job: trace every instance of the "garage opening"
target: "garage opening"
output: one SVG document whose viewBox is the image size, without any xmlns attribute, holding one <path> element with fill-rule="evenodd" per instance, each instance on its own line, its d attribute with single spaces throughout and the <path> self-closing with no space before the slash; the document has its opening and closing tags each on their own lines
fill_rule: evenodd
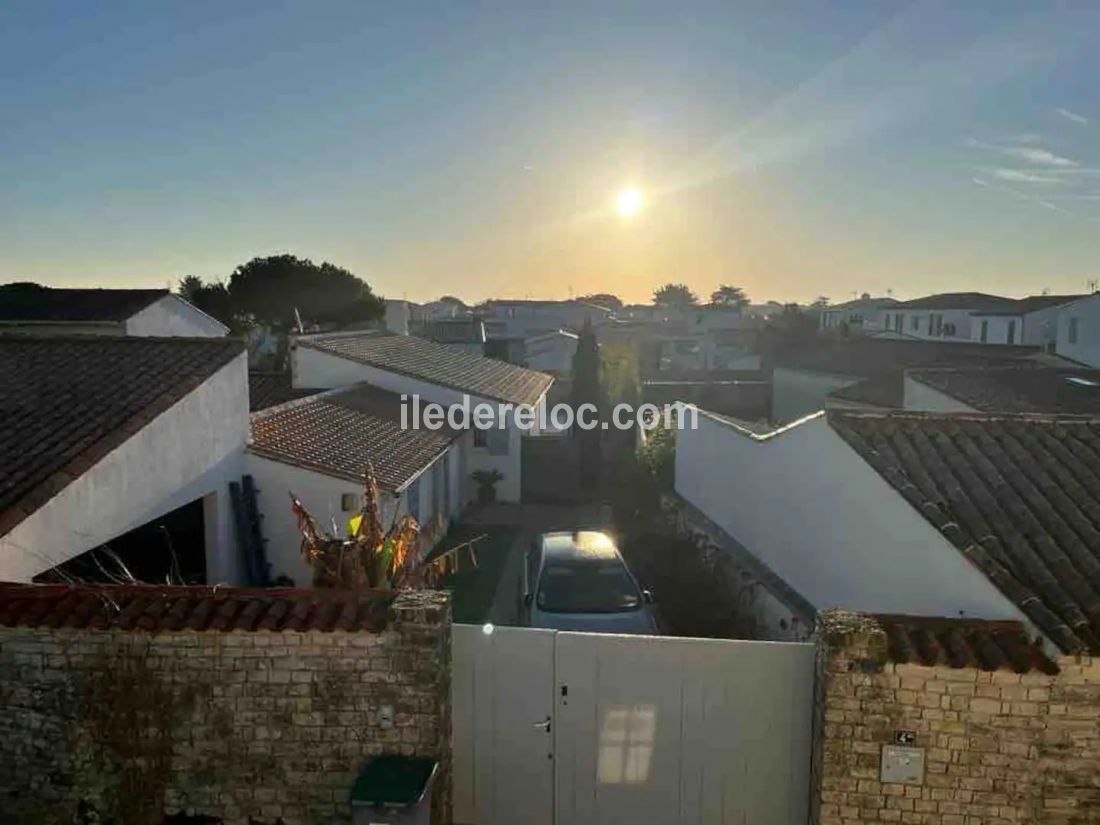
<svg viewBox="0 0 1100 825">
<path fill-rule="evenodd" d="M 54 583 L 78 581 L 96 583 L 121 583 L 132 581 L 154 584 L 206 584 L 206 565 L 203 502 L 200 498 L 147 523 L 101 546 L 88 551 L 36 576 L 33 581 Z"/>
</svg>

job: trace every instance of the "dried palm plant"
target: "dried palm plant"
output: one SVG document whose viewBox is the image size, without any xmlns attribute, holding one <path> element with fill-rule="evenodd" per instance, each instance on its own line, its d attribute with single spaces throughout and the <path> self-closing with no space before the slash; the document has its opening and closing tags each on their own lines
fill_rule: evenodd
<svg viewBox="0 0 1100 825">
<path fill-rule="evenodd" d="M 322 532 L 313 517 L 292 492 L 292 505 L 302 537 L 301 554 L 314 570 L 313 586 L 356 590 L 369 589 L 430 589 L 438 587 L 449 573 L 457 569 L 460 554 L 465 551 L 475 567 L 474 544 L 480 537 L 448 549 L 427 559 L 421 547 L 421 530 L 417 520 L 408 515 L 395 514 L 387 530 L 383 522 L 378 489 L 372 466 L 368 463 L 364 476 L 363 504 L 359 516 L 349 521 L 349 535 L 345 538 Z"/>
</svg>

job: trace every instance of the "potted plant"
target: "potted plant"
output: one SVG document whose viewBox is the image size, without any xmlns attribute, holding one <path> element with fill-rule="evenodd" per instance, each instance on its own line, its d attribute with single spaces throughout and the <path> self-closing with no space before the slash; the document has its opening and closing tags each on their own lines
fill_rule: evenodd
<svg viewBox="0 0 1100 825">
<path fill-rule="evenodd" d="M 477 499 L 479 504 L 493 504 L 496 500 L 496 491 L 495 484 L 503 479 L 503 474 L 496 469 L 486 470 L 483 469 L 474 471 L 470 476 L 478 485 L 478 492 Z"/>
</svg>

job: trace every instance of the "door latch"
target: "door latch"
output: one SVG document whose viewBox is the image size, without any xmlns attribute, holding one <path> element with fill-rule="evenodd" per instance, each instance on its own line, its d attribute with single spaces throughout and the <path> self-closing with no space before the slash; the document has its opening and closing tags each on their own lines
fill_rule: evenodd
<svg viewBox="0 0 1100 825">
<path fill-rule="evenodd" d="M 547 716 L 545 720 L 541 722 L 532 723 L 534 727 L 543 731 L 549 733 L 551 728 L 551 717 Z"/>
</svg>

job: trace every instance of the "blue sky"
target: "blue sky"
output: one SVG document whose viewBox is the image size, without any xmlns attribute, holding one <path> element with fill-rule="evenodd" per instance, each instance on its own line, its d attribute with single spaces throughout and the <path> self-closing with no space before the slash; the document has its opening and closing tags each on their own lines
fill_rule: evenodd
<svg viewBox="0 0 1100 825">
<path fill-rule="evenodd" d="M 685 281 L 704 294 L 719 282 L 743 285 L 755 299 L 795 300 L 890 290 L 901 297 L 954 288 L 999 292 L 1080 291 L 1100 273 L 1096 242 L 1100 212 L 1100 5 L 1084 3 L 758 3 L 567 4 L 163 3 L 6 3 L 0 13 L 0 280 L 27 279 L 58 285 L 166 285 L 189 273 L 222 278 L 251 256 L 287 251 L 348 266 L 386 295 L 425 299 L 447 291 L 474 300 L 492 295 L 551 297 L 599 290 L 643 301 L 660 282 Z M 626 185 L 642 188 L 646 207 L 629 222 L 614 214 L 614 195 Z"/>
</svg>

